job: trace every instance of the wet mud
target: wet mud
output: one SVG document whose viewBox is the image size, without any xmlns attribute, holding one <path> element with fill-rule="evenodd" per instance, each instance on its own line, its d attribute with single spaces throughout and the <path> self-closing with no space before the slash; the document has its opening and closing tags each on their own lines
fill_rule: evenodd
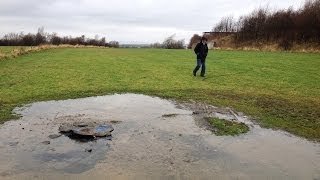
<svg viewBox="0 0 320 180">
<path fill-rule="evenodd" d="M 300 179 L 320 179 L 320 145 L 281 131 L 260 128 L 242 113 L 236 112 L 228 108 L 219 108 L 199 103 L 179 103 L 154 97 L 132 94 L 113 95 L 60 101 L 37 102 L 21 108 L 16 108 L 15 111 L 23 116 L 20 120 L 10 121 L 0 126 L 0 179 L 160 179 Z M 111 123 L 114 129 L 111 136 L 103 138 L 87 138 L 71 137 L 59 134 L 59 126 L 68 123 Z M 246 123 L 251 128 L 248 133 L 238 136 L 215 136 L 203 119 L 208 116 L 217 117 Z"/>
</svg>

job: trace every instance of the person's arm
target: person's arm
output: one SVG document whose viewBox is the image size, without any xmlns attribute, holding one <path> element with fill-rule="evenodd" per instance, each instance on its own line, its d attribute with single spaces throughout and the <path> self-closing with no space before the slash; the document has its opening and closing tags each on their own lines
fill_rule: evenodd
<svg viewBox="0 0 320 180">
<path fill-rule="evenodd" d="M 206 57 L 208 53 L 208 47 L 206 43 L 205 56 Z"/>
<path fill-rule="evenodd" d="M 194 50 L 195 54 L 197 54 L 198 56 L 200 44 L 198 43 L 195 48 Z"/>
</svg>

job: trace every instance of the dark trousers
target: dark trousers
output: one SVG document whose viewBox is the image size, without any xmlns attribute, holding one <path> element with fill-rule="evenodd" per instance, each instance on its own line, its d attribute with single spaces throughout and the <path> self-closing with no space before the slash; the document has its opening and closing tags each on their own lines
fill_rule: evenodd
<svg viewBox="0 0 320 180">
<path fill-rule="evenodd" d="M 201 74 L 199 75 L 204 76 L 205 75 L 206 67 L 205 61 L 207 60 L 204 59 L 197 59 L 197 65 L 194 70 L 193 72 L 196 73 L 197 73 L 197 72 L 200 68 L 201 66 Z"/>
</svg>

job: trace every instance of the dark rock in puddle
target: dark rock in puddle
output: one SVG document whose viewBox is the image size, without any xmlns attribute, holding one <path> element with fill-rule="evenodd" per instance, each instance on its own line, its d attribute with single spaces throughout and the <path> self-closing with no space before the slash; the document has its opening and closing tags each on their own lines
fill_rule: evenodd
<svg viewBox="0 0 320 180">
<path fill-rule="evenodd" d="M 80 122 L 76 122 L 72 124 L 74 125 L 73 126 L 81 127 L 85 127 L 92 126 L 97 123 L 95 122 L 90 123 Z"/>
<path fill-rule="evenodd" d="M 111 120 L 110 123 L 114 124 L 118 124 L 122 122 L 123 121 Z"/>
<path fill-rule="evenodd" d="M 43 141 L 42 144 L 48 145 L 52 142 L 49 141 Z"/>
<path fill-rule="evenodd" d="M 84 123 L 80 122 L 82 123 L 65 124 L 60 126 L 59 129 L 60 132 L 66 135 L 72 139 L 76 140 L 80 140 L 81 142 L 85 142 L 93 140 L 97 137 L 107 137 L 111 136 L 111 132 L 115 129 L 109 124 L 104 124 L 88 123 Z"/>
<path fill-rule="evenodd" d="M 47 136 L 51 139 L 55 139 L 60 137 L 61 136 L 63 135 L 61 134 L 54 134 Z"/>
<path fill-rule="evenodd" d="M 111 136 L 111 132 L 114 130 L 112 126 L 110 125 L 96 125 L 98 126 L 90 127 L 84 127 L 76 128 L 72 129 L 72 132 L 75 134 L 86 136 L 103 137 L 107 136 Z"/>
<path fill-rule="evenodd" d="M 161 116 L 165 118 L 175 117 L 179 115 L 180 114 L 165 114 Z"/>
<path fill-rule="evenodd" d="M 62 133 L 68 133 L 72 131 L 72 130 L 75 126 L 71 124 L 64 124 L 59 127 L 59 131 Z"/>
<path fill-rule="evenodd" d="M 70 133 L 64 133 L 64 135 L 69 137 L 69 138 L 73 140 L 81 143 L 85 143 L 97 140 L 97 138 L 93 136 L 84 136 L 72 133 L 73 132 L 68 132 Z M 110 137 L 112 136 L 107 136 Z"/>
<path fill-rule="evenodd" d="M 84 151 L 91 153 L 92 151 L 92 149 L 87 149 Z"/>
<path fill-rule="evenodd" d="M 20 143 L 18 142 L 9 142 L 9 144 L 8 142 L 9 146 L 16 146 Z"/>
<path fill-rule="evenodd" d="M 186 159 L 182 161 L 185 161 L 183 162 L 189 163 L 192 161 L 190 159 Z"/>
</svg>

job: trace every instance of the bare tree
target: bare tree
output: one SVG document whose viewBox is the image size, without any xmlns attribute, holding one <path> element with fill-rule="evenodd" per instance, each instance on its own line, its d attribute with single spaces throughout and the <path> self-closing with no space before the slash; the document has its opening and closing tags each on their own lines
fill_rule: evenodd
<svg viewBox="0 0 320 180">
<path fill-rule="evenodd" d="M 46 38 L 44 30 L 44 27 L 40 27 L 39 29 L 38 27 L 38 31 L 35 38 L 35 45 L 39 45 L 44 43 L 46 42 Z"/>
<path fill-rule="evenodd" d="M 213 29 L 214 32 L 236 32 L 237 28 L 236 25 L 238 24 L 234 21 L 234 17 L 232 16 L 225 16 L 227 17 L 223 17 L 220 21 L 220 22 L 215 25 Z"/>
<path fill-rule="evenodd" d="M 168 49 L 183 49 L 185 48 L 184 44 L 184 40 L 176 40 L 174 39 L 175 35 L 176 34 L 172 35 L 165 39 L 163 43 L 162 44 L 163 48 Z"/>
<path fill-rule="evenodd" d="M 163 48 L 162 44 L 158 42 L 154 43 L 149 46 L 152 48 Z"/>
<path fill-rule="evenodd" d="M 109 47 L 118 48 L 120 47 L 119 42 L 117 41 L 110 41 L 108 44 Z"/>
<path fill-rule="evenodd" d="M 236 42 L 254 42 L 258 43 L 265 42 L 276 42 L 284 49 L 289 50 L 294 42 L 299 43 L 307 43 L 311 42 L 320 44 L 320 0 L 306 0 L 305 4 L 299 10 L 295 10 L 291 7 L 287 9 L 272 11 L 267 7 L 258 9 L 247 15 L 241 17 L 236 21 L 229 17 L 224 17 L 213 29 L 213 31 L 222 32 L 237 32 L 235 38 Z"/>
</svg>

